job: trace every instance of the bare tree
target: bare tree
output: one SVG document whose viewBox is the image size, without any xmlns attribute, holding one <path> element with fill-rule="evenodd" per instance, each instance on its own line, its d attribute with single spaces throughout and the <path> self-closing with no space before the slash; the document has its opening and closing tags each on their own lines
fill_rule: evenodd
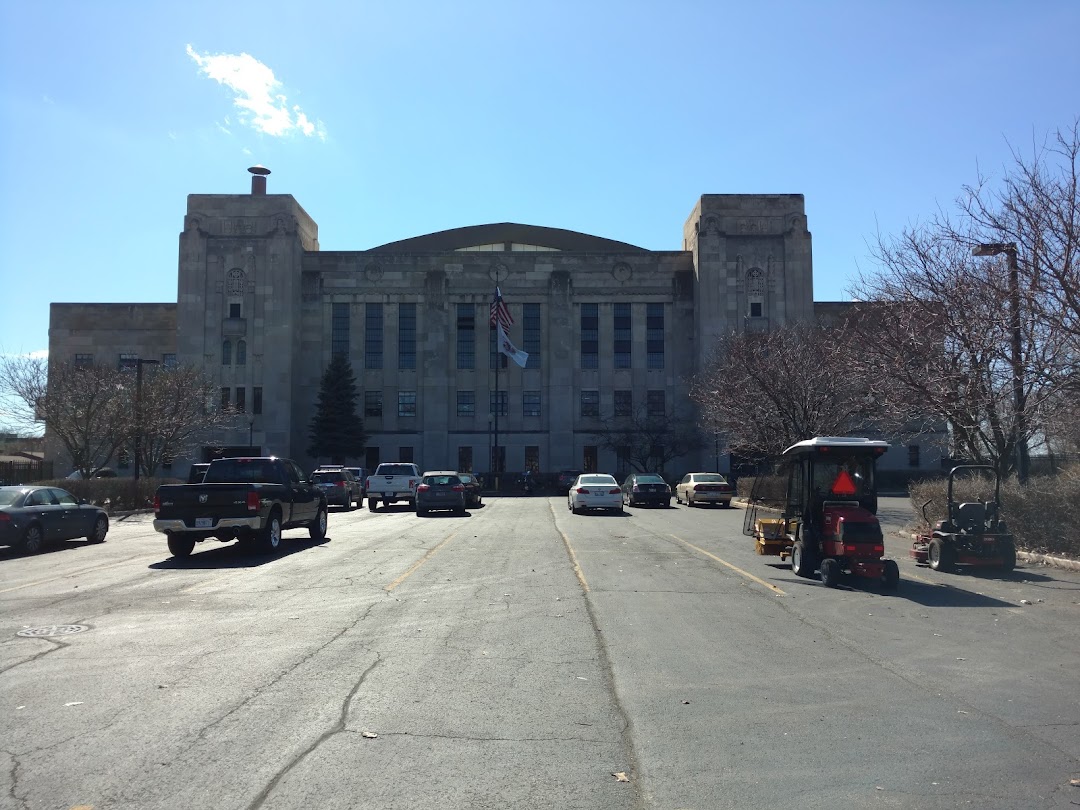
<svg viewBox="0 0 1080 810">
<path fill-rule="evenodd" d="M 701 437 L 689 415 L 683 414 L 667 417 L 648 413 L 646 408 L 638 408 L 628 415 L 615 418 L 607 429 L 595 432 L 593 437 L 598 447 L 614 451 L 619 458 L 638 472 L 663 472 L 668 463 L 687 454 L 701 445 Z"/>
<path fill-rule="evenodd" d="M 751 457 L 774 457 L 795 442 L 819 435 L 842 435 L 872 427 L 884 429 L 883 415 L 851 359 L 858 350 L 848 325 L 793 324 L 767 333 L 731 334 L 719 341 L 710 360 L 691 384 L 691 399 L 698 404 L 702 424 L 725 433 L 729 447 L 738 454 Z"/>
<path fill-rule="evenodd" d="M 83 366 L 70 363 L 49 363 L 45 358 L 25 357 L 9 357 L 0 362 L 0 386 L 23 403 L 32 415 L 24 418 L 28 423 L 45 422 L 49 434 L 60 442 L 71 459 L 75 469 L 87 477 L 105 465 L 127 439 L 130 422 L 127 397 L 120 371 L 99 366 Z"/>
<path fill-rule="evenodd" d="M 235 422 L 239 415 L 231 411 L 218 409 L 214 401 L 215 385 L 200 369 L 187 366 L 174 367 L 154 367 L 145 374 L 140 397 L 140 425 L 132 425 L 132 437 L 136 431 L 141 432 L 140 451 L 141 474 L 153 476 L 166 459 L 189 453 L 212 435 L 215 430 Z"/>
<path fill-rule="evenodd" d="M 1014 163 L 998 186 L 983 177 L 959 197 L 957 215 L 941 212 L 893 237 L 878 237 L 874 250 L 879 270 L 859 276 L 851 290 L 855 297 L 876 302 L 880 314 L 860 332 L 866 380 L 887 380 L 891 388 L 880 397 L 897 413 L 935 415 L 948 425 L 955 452 L 979 462 L 993 464 L 1004 473 L 1026 466 L 1027 447 L 1043 440 L 1045 431 L 1068 401 L 1060 395 L 1063 389 L 1080 387 L 1080 289 L 1077 285 L 1077 159 L 1080 141 L 1076 124 L 1070 132 L 1059 132 L 1053 145 L 1026 158 L 1014 152 Z M 994 258 L 972 258 L 973 248 L 992 242 L 1003 255 Z"/>
</svg>

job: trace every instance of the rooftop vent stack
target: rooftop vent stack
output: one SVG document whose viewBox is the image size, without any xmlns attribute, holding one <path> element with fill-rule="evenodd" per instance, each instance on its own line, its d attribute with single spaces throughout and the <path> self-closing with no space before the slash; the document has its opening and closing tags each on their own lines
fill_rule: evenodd
<svg viewBox="0 0 1080 810">
<path fill-rule="evenodd" d="M 251 194 L 254 196 L 266 196 L 267 183 L 266 176 L 270 174 L 270 170 L 260 165 L 256 165 L 248 169 L 252 176 L 251 185 Z"/>
</svg>

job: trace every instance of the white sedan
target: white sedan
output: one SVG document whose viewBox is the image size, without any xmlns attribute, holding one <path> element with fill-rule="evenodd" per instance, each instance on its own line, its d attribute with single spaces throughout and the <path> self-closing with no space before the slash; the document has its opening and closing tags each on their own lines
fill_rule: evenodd
<svg viewBox="0 0 1080 810">
<path fill-rule="evenodd" d="M 623 513 L 623 497 L 621 488 L 613 476 L 605 474 L 590 473 L 579 475 L 570 488 L 568 494 L 568 509 L 574 513 L 579 514 L 588 509 L 608 509 Z"/>
</svg>

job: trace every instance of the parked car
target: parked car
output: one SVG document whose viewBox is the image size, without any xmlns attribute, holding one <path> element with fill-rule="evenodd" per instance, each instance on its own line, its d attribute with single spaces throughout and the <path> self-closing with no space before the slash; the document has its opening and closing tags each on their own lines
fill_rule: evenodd
<svg viewBox="0 0 1080 810">
<path fill-rule="evenodd" d="M 556 482 L 557 489 L 563 491 L 567 491 L 574 483 L 579 476 L 584 473 L 580 470 L 564 470 L 559 472 Z"/>
<path fill-rule="evenodd" d="M 325 494 L 328 505 L 340 505 L 347 511 L 352 510 L 354 502 L 358 504 L 362 503 L 361 487 L 352 473 L 343 467 L 333 466 L 322 466 L 311 473 L 311 481 L 319 486 Z"/>
<path fill-rule="evenodd" d="M 458 472 L 458 476 L 465 488 L 465 502 L 467 507 L 479 507 L 482 502 L 481 494 L 482 488 L 480 480 L 471 473 Z"/>
<path fill-rule="evenodd" d="M 369 470 L 364 467 L 346 467 L 345 469 L 349 470 L 357 480 L 360 486 L 362 497 L 366 497 L 367 491 L 367 479 L 369 475 Z"/>
<path fill-rule="evenodd" d="M 632 507 L 641 504 L 647 504 L 663 506 L 670 506 L 671 500 L 671 489 L 662 476 L 652 473 L 631 473 L 624 481 L 621 488 L 624 504 Z"/>
<path fill-rule="evenodd" d="M 104 543 L 109 527 L 108 514 L 101 508 L 90 504 L 85 500 L 78 500 L 70 493 L 60 488 L 37 486 L 2 486 L 0 490 L 0 545 L 14 546 L 26 554 L 35 554 L 48 542 L 82 538 L 92 543 Z"/>
<path fill-rule="evenodd" d="M 116 470 L 108 467 L 102 467 L 92 472 L 89 478 L 114 478 L 118 477 Z M 66 476 L 67 480 L 80 480 L 84 478 L 83 474 L 78 469 Z"/>
<path fill-rule="evenodd" d="M 686 474 L 676 486 L 676 501 L 681 504 L 684 500 L 688 507 L 700 504 L 718 504 L 724 507 L 729 507 L 735 489 L 729 484 L 724 476 L 716 473 L 695 472 Z"/>
<path fill-rule="evenodd" d="M 205 474 L 210 465 L 209 463 L 193 463 L 190 468 L 187 483 L 191 484 L 202 483 Z"/>
<path fill-rule="evenodd" d="M 428 471 L 423 474 L 415 492 L 415 507 L 417 515 L 424 515 L 433 510 L 450 510 L 460 514 L 466 514 L 466 488 L 456 471 Z"/>
<path fill-rule="evenodd" d="M 579 514 L 589 509 L 608 509 L 623 513 L 623 502 L 622 491 L 614 477 L 607 474 L 590 473 L 578 475 L 568 492 L 568 507 L 574 514 Z"/>
</svg>

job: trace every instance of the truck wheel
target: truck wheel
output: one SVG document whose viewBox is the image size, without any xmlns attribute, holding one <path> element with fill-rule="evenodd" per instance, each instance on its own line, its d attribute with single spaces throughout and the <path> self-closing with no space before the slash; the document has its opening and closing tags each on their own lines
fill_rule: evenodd
<svg viewBox="0 0 1080 810">
<path fill-rule="evenodd" d="M 1017 557 L 1016 548 L 1014 542 L 1010 541 L 1001 542 L 1001 553 L 1002 559 L 1001 570 L 1005 572 L 1010 572 L 1015 568 Z"/>
<path fill-rule="evenodd" d="M 318 541 L 325 537 L 328 523 L 327 509 L 320 505 L 315 519 L 308 525 L 310 539 Z"/>
<path fill-rule="evenodd" d="M 170 552 L 174 558 L 181 559 L 189 557 L 193 550 L 195 545 L 195 539 L 173 534 L 168 534 L 167 539 L 168 547 Z"/>
<path fill-rule="evenodd" d="M 279 548 L 281 543 L 281 521 L 280 514 L 275 510 L 271 514 L 261 536 L 260 540 L 261 550 L 265 553 L 271 554 L 276 552 Z"/>
<path fill-rule="evenodd" d="M 928 560 L 929 566 L 932 570 L 948 572 L 953 570 L 955 555 L 952 547 L 940 538 L 935 538 L 931 540 L 928 550 Z"/>
<path fill-rule="evenodd" d="M 828 587 L 833 588 L 837 586 L 840 575 L 840 567 L 838 561 L 832 558 L 827 558 L 821 562 L 820 569 L 820 578 L 823 584 Z"/>
<path fill-rule="evenodd" d="M 884 568 L 882 576 L 882 584 L 885 589 L 890 590 L 894 590 L 899 586 L 900 575 L 898 565 L 894 560 L 884 560 Z"/>
<path fill-rule="evenodd" d="M 368 498 L 368 505 L 371 512 L 377 511 L 378 505 L 378 498 Z"/>
<path fill-rule="evenodd" d="M 797 575 L 803 577 L 812 577 L 815 569 L 814 561 L 805 544 L 800 540 L 793 545 L 791 553 L 791 559 L 792 571 Z"/>
<path fill-rule="evenodd" d="M 102 543 L 105 541 L 109 526 L 108 519 L 105 515 L 99 515 L 95 522 L 93 532 L 85 538 L 91 543 Z"/>
</svg>

